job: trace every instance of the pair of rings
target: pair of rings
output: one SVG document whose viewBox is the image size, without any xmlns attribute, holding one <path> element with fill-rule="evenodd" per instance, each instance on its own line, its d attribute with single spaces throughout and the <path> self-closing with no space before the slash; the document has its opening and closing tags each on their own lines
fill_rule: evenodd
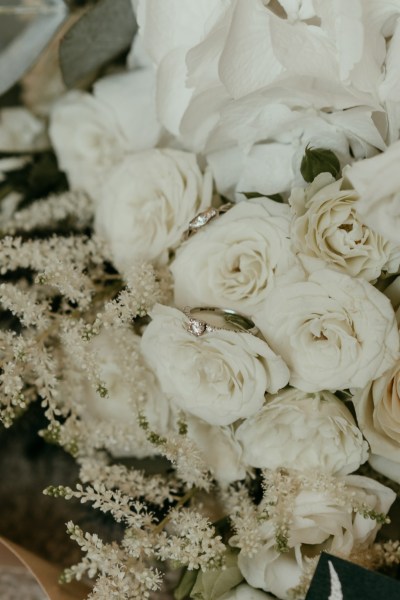
<svg viewBox="0 0 400 600">
<path fill-rule="evenodd" d="M 197 307 L 193 308 L 187 307 L 183 311 L 189 320 L 185 325 L 186 330 L 193 335 L 198 337 L 211 332 L 221 330 L 225 330 L 237 332 L 243 332 L 255 335 L 259 335 L 259 330 L 251 319 L 231 309 L 224 309 L 216 307 Z M 193 219 L 189 223 L 188 228 L 183 235 L 183 239 L 186 240 L 206 225 L 212 220 L 222 214 L 226 213 L 234 204 L 228 202 L 217 208 L 211 207 L 200 213 Z M 197 315 L 208 316 L 207 320 L 198 317 Z"/>
<path fill-rule="evenodd" d="M 186 330 L 194 336 L 199 337 L 207 333 L 220 330 L 225 330 L 243 333 L 247 333 L 256 335 L 260 332 L 253 321 L 247 317 L 231 309 L 223 309 L 215 307 L 198 307 L 192 308 L 186 307 L 183 312 L 187 317 L 189 322 L 185 324 Z M 206 316 L 207 320 L 198 317 L 199 314 L 201 317 Z"/>
</svg>

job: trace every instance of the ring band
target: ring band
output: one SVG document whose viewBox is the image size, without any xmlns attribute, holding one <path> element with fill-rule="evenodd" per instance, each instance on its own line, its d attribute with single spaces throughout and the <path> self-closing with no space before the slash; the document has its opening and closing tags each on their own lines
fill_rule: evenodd
<svg viewBox="0 0 400 600">
<path fill-rule="evenodd" d="M 182 236 L 184 241 L 190 237 L 216 217 L 228 211 L 234 204 L 228 202 L 217 208 L 211 207 L 201 212 L 197 215 L 190 221 L 187 229 Z"/>
<path fill-rule="evenodd" d="M 207 333 L 220 330 L 231 331 L 242 333 L 248 333 L 256 336 L 259 332 L 257 327 L 253 321 L 247 317 L 231 309 L 223 309 L 216 307 L 196 307 L 194 308 L 186 307 L 183 311 L 190 321 L 184 326 L 188 332 L 197 337 Z M 213 316 L 223 319 L 223 324 L 228 326 L 218 326 L 196 317 L 196 313 L 209 313 Z"/>
</svg>

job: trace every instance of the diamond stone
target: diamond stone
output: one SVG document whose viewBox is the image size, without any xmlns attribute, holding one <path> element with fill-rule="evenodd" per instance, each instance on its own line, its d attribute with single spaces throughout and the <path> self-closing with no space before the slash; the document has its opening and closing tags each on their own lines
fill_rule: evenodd
<svg viewBox="0 0 400 600">
<path fill-rule="evenodd" d="M 216 329 L 207 323 L 203 321 L 198 319 L 190 318 L 189 322 L 186 326 L 187 331 L 194 335 L 198 337 L 202 335 L 207 332 L 212 332 Z"/>
<path fill-rule="evenodd" d="M 212 219 L 217 216 L 218 212 L 215 208 L 210 208 L 198 214 L 195 218 L 190 221 L 188 228 L 191 231 L 197 230 L 205 225 Z"/>
<path fill-rule="evenodd" d="M 207 328 L 207 324 L 203 321 L 195 319 L 191 319 L 190 318 L 188 326 L 187 324 L 187 330 L 191 333 L 196 336 L 200 336 L 204 334 L 206 332 Z"/>
</svg>

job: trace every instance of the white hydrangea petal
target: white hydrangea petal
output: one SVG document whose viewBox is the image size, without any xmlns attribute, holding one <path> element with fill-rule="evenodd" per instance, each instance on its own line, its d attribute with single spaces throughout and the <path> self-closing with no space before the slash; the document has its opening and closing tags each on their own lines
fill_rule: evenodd
<svg viewBox="0 0 400 600">
<path fill-rule="evenodd" d="M 283 67 L 276 57 L 272 41 L 272 22 L 274 15 L 266 9 L 261 0 L 254 0 L 250 2 L 246 0 L 238 0 L 232 22 L 231 27 L 219 64 L 219 72 L 221 80 L 233 98 L 239 98 L 270 84 L 283 72 Z"/>
</svg>

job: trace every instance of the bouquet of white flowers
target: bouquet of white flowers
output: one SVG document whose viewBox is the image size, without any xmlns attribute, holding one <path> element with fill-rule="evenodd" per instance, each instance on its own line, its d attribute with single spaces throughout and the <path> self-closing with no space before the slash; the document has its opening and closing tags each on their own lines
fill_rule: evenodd
<svg viewBox="0 0 400 600">
<path fill-rule="evenodd" d="M 37 38 L 62 28 L 19 83 L 18 99 L 0 108 L 0 304 L 4 325 L 0 331 L 0 416 L 6 428 L 39 398 L 49 424 L 40 434 L 74 456 L 81 471 L 76 488 L 50 485 L 45 494 L 76 499 L 112 516 L 121 526 L 121 539 L 110 542 L 69 522 L 66 529 L 85 554 L 81 561 L 64 572 L 62 581 L 91 580 L 91 600 L 155 599 L 169 581 L 170 598 L 208 600 L 304 600 L 322 551 L 376 570 L 400 563 L 400 543 L 376 540 L 400 485 L 400 61 L 396 58 L 400 40 L 400 1 L 382 0 L 100 0 L 91 3 L 55 1 L 38 4 L 24 0 L 17 14 L 38 16 L 0 55 L 0 91 L 5 92 L 43 49 Z M 11 56 L 21 59 L 10 78 Z"/>
</svg>

